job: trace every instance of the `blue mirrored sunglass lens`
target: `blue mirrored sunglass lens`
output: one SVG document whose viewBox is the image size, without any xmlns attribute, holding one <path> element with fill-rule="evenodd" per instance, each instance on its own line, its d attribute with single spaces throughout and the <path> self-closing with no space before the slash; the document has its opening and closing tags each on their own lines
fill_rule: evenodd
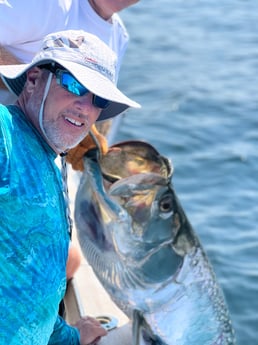
<svg viewBox="0 0 258 345">
<path fill-rule="evenodd" d="M 76 95 L 81 96 L 82 96 L 88 93 L 90 91 L 86 88 L 75 79 L 71 74 L 64 72 L 63 72 L 60 77 L 61 80 L 60 81 L 62 86 L 70 92 Z"/>
<path fill-rule="evenodd" d="M 110 104 L 111 103 L 110 101 L 98 96 L 94 95 L 93 100 L 93 104 L 97 107 L 103 109 L 107 108 Z"/>
<path fill-rule="evenodd" d="M 68 72 L 61 70 L 57 70 L 56 75 L 58 84 L 68 91 L 78 96 L 83 96 L 90 92 L 90 91 L 81 84 Z M 92 102 L 93 105 L 98 108 L 103 109 L 107 108 L 111 102 L 99 96 L 93 95 Z"/>
</svg>

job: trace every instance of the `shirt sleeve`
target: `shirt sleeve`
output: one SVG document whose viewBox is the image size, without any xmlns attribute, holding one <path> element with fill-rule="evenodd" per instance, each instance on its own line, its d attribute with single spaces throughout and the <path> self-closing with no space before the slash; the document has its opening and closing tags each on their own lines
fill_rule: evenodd
<svg viewBox="0 0 258 345">
<path fill-rule="evenodd" d="M 0 173 L 0 196 L 5 194 L 9 192 L 10 166 L 9 154 L 11 147 L 11 137 L 6 127 L 10 126 L 10 122 L 7 116 L 5 116 L 6 114 L 6 109 L 4 106 L 0 106 L 0 168 L 1 166 Z"/>
<path fill-rule="evenodd" d="M 68 325 L 60 316 L 58 316 L 55 324 L 53 332 L 48 343 L 48 345 L 65 345 L 63 344 L 70 345 L 80 345 L 80 339 L 79 330 L 73 327 Z"/>
</svg>

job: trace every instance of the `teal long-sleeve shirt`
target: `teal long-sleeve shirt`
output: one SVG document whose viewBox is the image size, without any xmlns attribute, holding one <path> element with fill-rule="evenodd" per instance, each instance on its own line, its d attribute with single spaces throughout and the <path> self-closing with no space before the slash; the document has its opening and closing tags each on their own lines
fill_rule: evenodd
<svg viewBox="0 0 258 345">
<path fill-rule="evenodd" d="M 0 321 L 0 345 L 38 345 L 79 344 L 79 335 L 78 330 L 66 324 L 58 315 L 58 306 L 65 293 L 66 283 L 66 264 L 68 252 L 69 236 L 63 194 L 62 181 L 59 170 L 55 163 L 56 155 L 26 118 L 20 109 L 15 106 L 0 106 L 0 263 L 0 306 L 1 310 Z"/>
</svg>

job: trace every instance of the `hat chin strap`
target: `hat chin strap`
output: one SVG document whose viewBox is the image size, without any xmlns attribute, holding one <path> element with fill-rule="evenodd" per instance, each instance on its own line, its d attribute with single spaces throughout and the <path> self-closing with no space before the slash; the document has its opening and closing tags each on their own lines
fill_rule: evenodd
<svg viewBox="0 0 258 345">
<path fill-rule="evenodd" d="M 44 92 L 40 108 L 39 113 L 39 124 L 41 131 L 49 145 L 57 152 L 59 152 L 59 151 L 54 145 L 48 137 L 44 128 L 43 123 L 43 118 L 45 101 L 47 97 L 50 88 L 51 80 L 52 82 L 53 73 L 49 73 L 49 75 L 46 83 Z"/>
</svg>

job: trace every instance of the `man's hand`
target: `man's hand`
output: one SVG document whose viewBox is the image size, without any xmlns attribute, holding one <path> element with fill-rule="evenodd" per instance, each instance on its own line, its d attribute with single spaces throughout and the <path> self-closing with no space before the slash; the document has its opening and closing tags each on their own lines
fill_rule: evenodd
<svg viewBox="0 0 258 345">
<path fill-rule="evenodd" d="M 77 323 L 73 326 L 79 329 L 80 335 L 80 344 L 83 345 L 88 345 L 97 343 L 100 339 L 103 336 L 107 335 L 108 332 L 102 327 L 99 321 L 92 317 L 87 316 L 83 317 L 78 321 L 76 322 Z"/>
</svg>

